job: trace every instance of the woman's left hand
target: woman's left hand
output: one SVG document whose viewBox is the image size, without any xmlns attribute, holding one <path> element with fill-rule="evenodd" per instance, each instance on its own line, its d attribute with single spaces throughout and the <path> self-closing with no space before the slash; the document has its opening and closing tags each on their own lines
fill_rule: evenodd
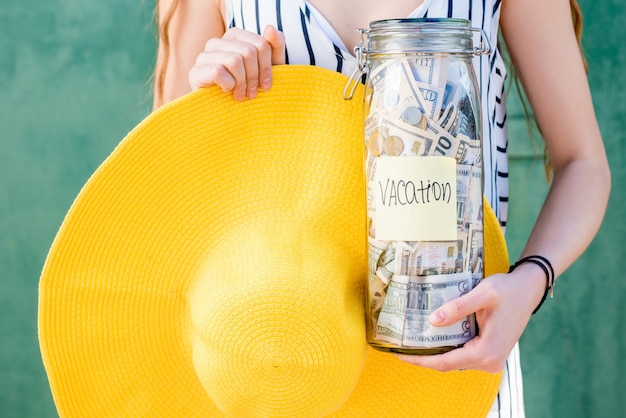
<svg viewBox="0 0 626 418">
<path fill-rule="evenodd" d="M 546 282 L 542 272 L 538 267 L 531 264 L 525 264 L 518 267 L 514 272 L 506 274 L 496 274 L 483 279 L 480 284 L 467 294 L 445 304 L 432 313 L 429 319 L 432 326 L 449 326 L 475 312 L 479 330 L 479 334 L 460 348 L 438 355 L 413 355 L 395 354 L 399 359 L 417 365 L 441 371 L 474 369 L 494 373 L 501 372 L 508 356 L 524 330 L 533 311 L 543 295 Z"/>
</svg>

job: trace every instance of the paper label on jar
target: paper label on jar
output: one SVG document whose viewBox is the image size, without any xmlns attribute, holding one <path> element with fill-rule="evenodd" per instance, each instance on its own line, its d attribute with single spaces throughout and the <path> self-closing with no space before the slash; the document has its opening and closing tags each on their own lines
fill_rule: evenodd
<svg viewBox="0 0 626 418">
<path fill-rule="evenodd" d="M 457 238 L 457 219 L 456 162 L 454 158 L 430 156 L 406 156 L 404 157 L 379 157 L 377 163 L 377 170 L 371 187 L 375 188 L 375 232 L 377 240 L 390 241 L 451 241 Z"/>
</svg>

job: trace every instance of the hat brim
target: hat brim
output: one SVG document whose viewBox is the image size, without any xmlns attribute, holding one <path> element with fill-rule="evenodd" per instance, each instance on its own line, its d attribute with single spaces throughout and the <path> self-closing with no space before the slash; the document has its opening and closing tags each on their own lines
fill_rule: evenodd
<svg viewBox="0 0 626 418">
<path fill-rule="evenodd" d="M 403 363 L 391 355 L 366 348 L 361 294 L 366 265 L 363 164 L 362 87 L 351 102 L 342 99 L 346 76 L 312 66 L 275 66 L 273 88 L 256 99 L 239 103 L 216 87 L 198 90 L 152 113 L 127 136 L 87 182 L 70 209 L 51 248 L 40 280 L 39 331 L 42 356 L 58 411 L 63 416 L 164 416 L 207 417 L 251 414 L 244 406 L 254 405 L 254 398 L 230 400 L 242 396 L 219 387 L 211 394 L 206 387 L 222 383 L 204 381 L 194 360 L 194 295 L 189 290 L 204 286 L 204 292 L 230 291 L 221 278 L 199 285 L 213 256 L 239 248 L 240 238 L 288 248 L 282 261 L 296 271 L 326 256 L 325 249 L 307 241 L 309 234 L 328 241 L 340 275 L 339 295 L 324 300 L 344 317 L 332 317 L 346 326 L 318 336 L 312 330 L 326 319 L 301 318 L 303 326 L 310 324 L 311 337 L 292 361 L 301 367 L 315 363 L 316 372 L 308 376 L 323 383 L 301 389 L 321 392 L 312 398 L 301 398 L 280 382 L 294 367 L 284 367 L 266 396 L 279 398 L 258 416 L 297 415 L 368 416 L 479 417 L 486 416 L 499 388 L 500 375 L 472 371 L 441 373 Z M 485 274 L 508 270 L 507 249 L 496 219 L 485 205 Z M 237 357 L 226 361 L 252 368 L 255 354 L 244 350 L 219 352 Z M 298 400 L 319 403 L 330 396 L 329 406 L 297 405 Z M 276 339 L 289 351 L 288 333 Z M 335 382 L 342 390 L 324 389 L 340 377 L 348 382 Z M 257 373 L 280 366 L 263 363 Z M 236 264 L 239 255 L 235 254 L 226 265 Z M 252 384 L 246 390 L 266 390 Z M 268 269 L 284 270 L 272 264 Z"/>
</svg>

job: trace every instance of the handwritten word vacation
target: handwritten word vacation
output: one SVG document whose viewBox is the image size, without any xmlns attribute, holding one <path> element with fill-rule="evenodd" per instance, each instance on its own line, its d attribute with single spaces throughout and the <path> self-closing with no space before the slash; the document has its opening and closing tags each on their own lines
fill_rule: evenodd
<svg viewBox="0 0 626 418">
<path fill-rule="evenodd" d="M 387 178 L 386 181 L 378 181 L 380 193 L 380 198 L 379 202 L 384 206 L 391 207 L 433 203 L 449 203 L 452 197 L 453 189 L 450 182 L 439 182 L 428 179 L 412 181 L 414 180 L 394 179 Z"/>
</svg>

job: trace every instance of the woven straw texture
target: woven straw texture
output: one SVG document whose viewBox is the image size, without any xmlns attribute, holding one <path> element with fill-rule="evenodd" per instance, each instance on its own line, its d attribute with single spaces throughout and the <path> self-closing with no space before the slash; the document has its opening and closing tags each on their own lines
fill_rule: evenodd
<svg viewBox="0 0 626 418">
<path fill-rule="evenodd" d="M 59 414 L 63 417 L 383 417 L 484 417 L 497 394 L 500 376 L 473 371 L 441 373 L 401 363 L 394 356 L 369 349 L 366 343 L 363 302 L 366 262 L 363 157 L 362 87 L 351 102 L 341 99 L 347 77 L 320 68 L 305 66 L 276 66 L 274 87 L 254 100 L 238 103 L 215 87 L 196 91 L 154 112 L 135 128 L 96 171 L 73 203 L 52 245 L 40 280 L 39 325 L 41 352 Z M 485 255 L 488 274 L 508 269 L 506 246 L 492 212 L 486 207 Z"/>
</svg>

